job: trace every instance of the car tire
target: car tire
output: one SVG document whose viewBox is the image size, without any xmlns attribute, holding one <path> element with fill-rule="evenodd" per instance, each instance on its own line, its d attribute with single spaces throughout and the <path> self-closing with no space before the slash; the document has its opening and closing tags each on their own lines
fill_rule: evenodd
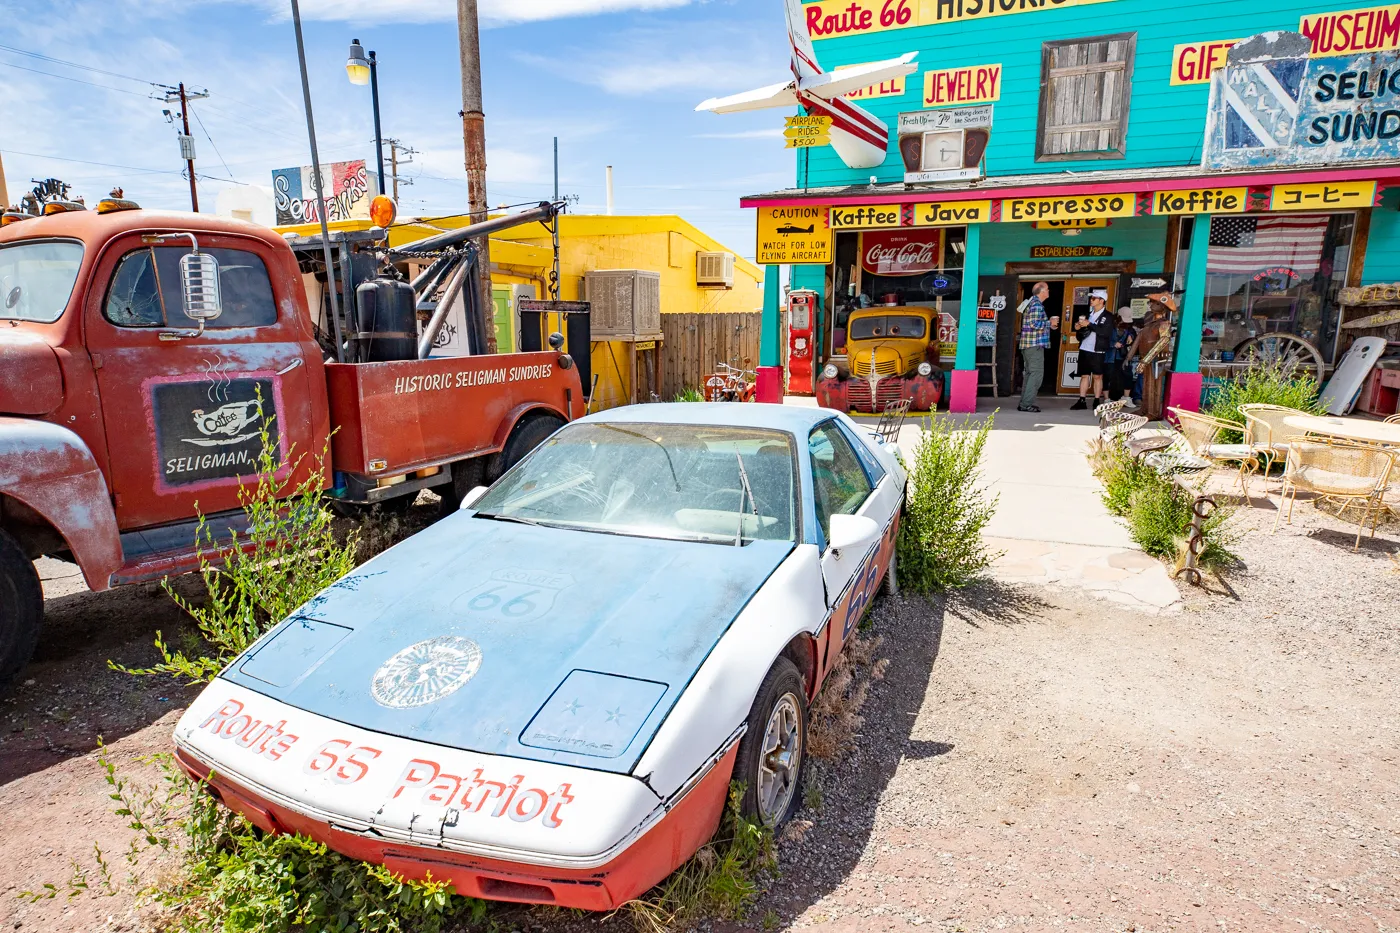
<svg viewBox="0 0 1400 933">
<path fill-rule="evenodd" d="M 786 657 L 779 657 L 766 675 L 757 693 L 746 722 L 747 727 L 739 746 L 734 775 L 745 786 L 740 809 L 744 816 L 772 828 L 780 827 L 801 805 L 801 781 L 807 745 L 808 716 L 804 680 L 795 665 Z"/>
<path fill-rule="evenodd" d="M 502 451 L 490 459 L 486 473 L 486 485 L 491 484 L 538 446 L 565 423 L 562 418 L 551 414 L 536 414 L 526 416 L 515 426 Z"/>
<path fill-rule="evenodd" d="M 36 647 L 42 623 L 44 603 L 42 587 L 34 565 L 11 535 L 0 529 L 0 688 L 12 680 L 30 660 Z"/>
<path fill-rule="evenodd" d="M 437 487 L 440 497 L 440 518 L 446 518 L 460 510 L 462 501 L 472 489 L 485 484 L 487 458 L 479 457 L 458 461 L 452 464 L 452 484 Z"/>
</svg>

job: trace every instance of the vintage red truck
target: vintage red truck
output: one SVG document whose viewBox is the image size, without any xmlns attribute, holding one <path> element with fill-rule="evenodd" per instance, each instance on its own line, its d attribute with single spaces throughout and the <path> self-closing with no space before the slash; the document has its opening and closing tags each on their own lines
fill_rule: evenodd
<svg viewBox="0 0 1400 933">
<path fill-rule="evenodd" d="M 422 488 L 437 488 L 450 508 L 585 409 L 579 369 L 554 339 L 540 352 L 429 359 L 433 323 L 421 330 L 414 314 L 459 298 L 475 308 L 474 247 L 460 234 L 419 245 L 442 252 L 415 286 L 388 278 L 388 251 L 351 253 L 342 237 L 334 270 L 315 266 L 319 248 L 295 252 L 293 242 L 262 226 L 207 215 L 143 211 L 129 202 L 106 202 L 93 211 L 68 205 L 42 217 L 9 214 L 0 228 L 0 685 L 13 678 L 33 653 L 41 625 L 44 598 L 32 560 L 44 555 L 77 563 L 92 590 L 164 578 L 196 567 L 195 530 L 201 513 L 220 536 L 240 529 L 239 487 L 254 470 L 267 426 L 290 489 L 311 475 L 327 449 L 326 495 L 354 506 L 408 500 Z M 350 306 L 328 328 L 323 310 L 314 319 L 307 293 L 325 309 L 328 277 Z M 382 320 L 357 323 L 364 317 L 378 295 Z M 387 329 L 385 305 L 396 301 L 401 314 Z"/>
</svg>

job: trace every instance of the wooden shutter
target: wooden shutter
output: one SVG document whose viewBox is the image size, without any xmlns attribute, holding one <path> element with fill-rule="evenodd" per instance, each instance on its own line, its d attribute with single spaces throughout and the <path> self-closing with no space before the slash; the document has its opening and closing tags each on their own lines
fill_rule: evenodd
<svg viewBox="0 0 1400 933">
<path fill-rule="evenodd" d="M 1054 160 L 1123 157 L 1128 117 L 1136 33 L 1044 43 L 1042 55 L 1042 78 L 1037 160 Z"/>
</svg>

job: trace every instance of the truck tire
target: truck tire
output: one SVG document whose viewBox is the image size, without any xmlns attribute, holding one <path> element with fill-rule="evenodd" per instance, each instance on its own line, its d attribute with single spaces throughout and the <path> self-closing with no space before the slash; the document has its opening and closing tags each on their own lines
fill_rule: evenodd
<svg viewBox="0 0 1400 933">
<path fill-rule="evenodd" d="M 495 482 L 505 472 L 516 464 L 565 423 L 563 419 L 555 415 L 543 413 L 524 417 L 514 428 L 503 450 L 492 458 L 488 466 L 486 480 L 487 485 Z"/>
<path fill-rule="evenodd" d="M 18 674 L 32 657 L 38 640 L 43 616 L 43 593 L 37 572 L 32 562 L 12 537 L 0 529 L 0 687 L 4 686 Z"/>
<path fill-rule="evenodd" d="M 452 483 L 448 486 L 436 487 L 440 497 L 440 518 L 446 518 L 460 510 L 461 502 L 472 489 L 485 484 L 487 457 L 478 457 L 452 463 Z"/>
<path fill-rule="evenodd" d="M 740 742 L 733 778 L 745 786 L 740 805 L 742 815 L 776 829 L 802 805 L 802 774 L 805 762 L 808 720 L 803 678 L 791 660 L 780 655 L 770 669 L 758 690 L 746 722 L 746 730 Z"/>
</svg>

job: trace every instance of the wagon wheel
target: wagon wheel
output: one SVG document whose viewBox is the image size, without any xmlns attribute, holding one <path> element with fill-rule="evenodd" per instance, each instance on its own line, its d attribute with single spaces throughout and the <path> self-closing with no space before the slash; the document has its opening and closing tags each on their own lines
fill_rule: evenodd
<svg viewBox="0 0 1400 933">
<path fill-rule="evenodd" d="M 1248 338 L 1235 348 L 1235 361 L 1264 366 L 1276 366 L 1285 371 L 1308 370 L 1321 375 L 1324 367 L 1323 357 L 1317 347 L 1301 337 L 1286 333 L 1272 333 L 1261 336 Z"/>
</svg>

